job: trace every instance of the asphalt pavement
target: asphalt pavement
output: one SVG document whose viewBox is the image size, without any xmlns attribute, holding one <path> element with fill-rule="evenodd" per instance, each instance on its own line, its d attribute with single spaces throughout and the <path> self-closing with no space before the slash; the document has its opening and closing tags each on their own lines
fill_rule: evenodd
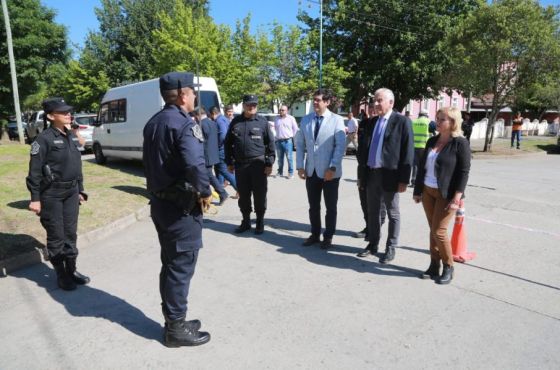
<svg viewBox="0 0 560 370">
<path fill-rule="evenodd" d="M 429 264 L 427 223 L 421 205 L 413 204 L 411 189 L 401 196 L 401 238 L 395 261 L 389 265 L 380 265 L 375 258 L 361 259 L 355 256 L 367 243 L 352 236 L 364 226 L 356 188 L 356 161 L 351 157 L 345 157 L 340 188 L 337 231 L 330 251 L 300 245 L 309 232 L 308 209 L 304 181 L 298 179 L 270 178 L 265 233 L 257 237 L 251 232 L 239 236 L 232 233 L 240 220 L 236 200 L 229 200 L 205 221 L 204 242 L 189 298 L 189 319 L 198 318 L 213 337 L 209 344 L 200 347 L 168 349 L 162 345 L 162 321 L 158 289 L 159 249 L 156 233 L 149 216 L 99 241 L 81 245 L 78 269 L 92 278 L 91 284 L 68 293 L 57 288 L 51 265 L 41 264 L 17 271 L 0 280 L 0 369 L 416 369 L 439 368 L 468 369 L 560 369 L 560 196 L 560 155 L 530 155 L 525 157 L 474 159 L 466 195 L 466 226 L 469 250 L 477 253 L 476 260 L 457 265 L 453 284 L 443 287 L 417 277 Z"/>
</svg>

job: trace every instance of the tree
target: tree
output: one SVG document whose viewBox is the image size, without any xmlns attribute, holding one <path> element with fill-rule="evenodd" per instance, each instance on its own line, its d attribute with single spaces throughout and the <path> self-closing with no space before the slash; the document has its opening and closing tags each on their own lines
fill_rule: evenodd
<svg viewBox="0 0 560 370">
<path fill-rule="evenodd" d="M 370 0 L 324 0 L 324 46 L 326 59 L 336 61 L 349 75 L 344 81 L 347 88 L 346 100 L 351 103 L 360 102 L 370 93 L 381 87 L 391 88 L 395 94 L 395 106 L 399 111 L 412 99 L 435 97 L 442 86 L 437 78 L 450 64 L 450 56 L 443 40 L 445 36 L 453 31 L 454 24 L 478 5 L 478 0 L 388 0 L 384 1 Z M 319 20 L 304 13 L 299 18 L 309 27 L 309 31 L 316 32 L 319 28 Z"/>
<path fill-rule="evenodd" d="M 559 27 L 557 13 L 552 7 L 543 8 L 534 0 L 500 0 L 490 4 L 482 3 L 480 7 L 461 22 L 456 33 L 449 38 L 450 52 L 455 58 L 452 72 L 446 77 L 450 85 L 466 92 L 472 92 L 474 96 L 481 97 L 491 103 L 491 109 L 484 147 L 484 151 L 491 151 L 494 124 L 499 111 L 503 108 L 514 103 L 516 95 L 531 86 L 546 82 L 546 77 L 559 70 L 560 56 Z"/>
<path fill-rule="evenodd" d="M 42 6 L 38 0 L 10 0 L 8 4 L 12 29 L 14 52 L 18 77 L 19 94 L 24 104 L 24 108 L 28 104 L 35 105 L 46 96 L 39 94 L 46 91 L 44 85 L 57 81 L 47 81 L 48 71 L 51 66 L 67 62 L 69 56 L 66 39 L 66 29 L 54 22 L 55 12 L 47 7 Z M 3 51 L 0 58 L 0 117 L 5 117 L 14 114 L 12 87 L 7 52 L 5 25 L 3 17 L 0 17 L 0 44 Z"/>
</svg>

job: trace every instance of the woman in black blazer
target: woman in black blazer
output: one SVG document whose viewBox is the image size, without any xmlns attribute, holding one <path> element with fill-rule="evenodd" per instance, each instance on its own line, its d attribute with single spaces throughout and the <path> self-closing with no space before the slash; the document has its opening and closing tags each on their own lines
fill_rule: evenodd
<svg viewBox="0 0 560 370">
<path fill-rule="evenodd" d="M 460 110 L 454 107 L 447 107 L 439 109 L 436 116 L 438 135 L 428 139 L 424 153 L 419 164 L 413 198 L 416 203 L 422 202 L 430 228 L 430 248 L 431 262 L 427 271 L 422 274 L 422 278 L 431 278 L 439 284 L 449 284 L 453 277 L 453 260 L 451 244 L 447 231 L 448 226 L 458 209 L 467 184 L 470 167 L 471 154 L 469 143 L 461 134 L 461 126 L 462 120 Z M 440 261 L 443 261 L 443 270 L 440 276 Z"/>
</svg>

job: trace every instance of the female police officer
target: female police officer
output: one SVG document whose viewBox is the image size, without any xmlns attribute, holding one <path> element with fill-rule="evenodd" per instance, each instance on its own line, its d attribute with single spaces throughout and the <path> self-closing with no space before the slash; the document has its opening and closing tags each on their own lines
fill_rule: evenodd
<svg viewBox="0 0 560 370">
<path fill-rule="evenodd" d="M 28 188 L 31 194 L 30 210 L 40 216 L 40 220 L 47 233 L 47 248 L 49 259 L 56 270 L 58 287 L 65 290 L 74 290 L 77 284 L 87 284 L 90 279 L 76 271 L 76 260 L 78 253 L 76 245 L 79 204 L 87 199 L 87 195 L 83 191 L 83 183 L 81 155 L 78 149 L 79 140 L 70 128 L 72 108 L 61 98 L 46 99 L 42 104 L 45 115 L 45 122 L 50 121 L 50 127 L 43 131 L 31 145 L 31 156 L 29 168 L 29 174 L 26 180 Z"/>
</svg>

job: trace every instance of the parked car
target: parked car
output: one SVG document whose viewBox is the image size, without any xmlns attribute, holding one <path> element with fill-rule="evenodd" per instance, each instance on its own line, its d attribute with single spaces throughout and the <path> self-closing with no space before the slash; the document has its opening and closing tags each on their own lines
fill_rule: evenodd
<svg viewBox="0 0 560 370">
<path fill-rule="evenodd" d="M 32 141 L 46 128 L 45 123 L 43 118 L 44 116 L 44 111 L 40 110 L 32 114 L 32 115 L 27 126 L 27 130 L 28 140 Z"/>
<path fill-rule="evenodd" d="M 18 140 L 19 138 L 19 134 L 17 125 L 17 121 L 13 120 L 10 120 L 7 125 L 6 128 L 8 134 L 9 140 Z M 27 126 L 28 126 L 26 122 L 22 122 L 22 126 L 24 133 L 24 137 L 27 142 L 28 139 L 27 130 Z"/>
<path fill-rule="evenodd" d="M 78 128 L 80 134 L 85 140 L 84 146 L 79 148 L 82 151 L 91 151 L 93 146 L 93 135 L 94 125 L 96 121 L 97 115 L 92 113 L 76 114 L 73 117 L 73 127 Z"/>
</svg>

